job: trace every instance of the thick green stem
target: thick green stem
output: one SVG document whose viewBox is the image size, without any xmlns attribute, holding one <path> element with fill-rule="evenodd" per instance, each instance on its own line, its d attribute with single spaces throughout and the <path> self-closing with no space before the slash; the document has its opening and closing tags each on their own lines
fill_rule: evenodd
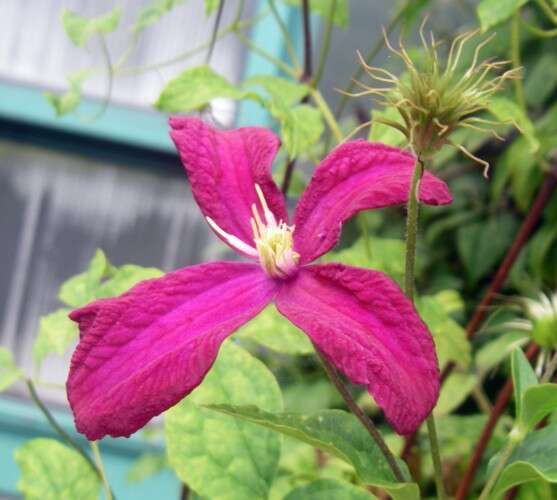
<svg viewBox="0 0 557 500">
<path fill-rule="evenodd" d="M 509 459 L 517 443 L 516 441 L 511 439 L 503 450 L 496 465 L 491 473 L 485 486 L 480 495 L 479 500 L 486 500 L 489 496 L 489 495 L 499 476 Z"/>
<path fill-rule="evenodd" d="M 420 181 L 424 172 L 424 166 L 422 158 L 418 154 L 418 160 L 414 169 L 407 205 L 406 244 L 405 273 L 405 293 L 412 302 L 414 299 L 414 272 L 417 240 L 418 228 L 419 204 L 418 194 Z M 427 419 L 427 425 L 438 497 L 441 500 L 445 500 L 447 497 L 444 486 L 440 454 L 435 423 L 432 413 Z"/>
<path fill-rule="evenodd" d="M 424 171 L 423 161 L 419 158 L 416 164 L 411 182 L 410 192 L 407 204 L 406 235 L 405 272 L 404 287 L 405 293 L 412 302 L 414 299 L 414 273 L 418 228 L 419 205 L 418 196 L 418 189 L 420 181 Z"/>
</svg>

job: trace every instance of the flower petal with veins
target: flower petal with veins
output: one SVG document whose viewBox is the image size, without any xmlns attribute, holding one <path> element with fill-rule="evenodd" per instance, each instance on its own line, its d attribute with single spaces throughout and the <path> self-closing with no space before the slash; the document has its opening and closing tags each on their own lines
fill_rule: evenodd
<svg viewBox="0 0 557 500">
<path fill-rule="evenodd" d="M 345 374 L 353 383 L 365 385 L 383 411 L 394 429 L 401 434 L 413 433 L 436 404 L 439 392 L 439 373 L 434 343 L 426 326 L 419 317 L 412 304 L 394 282 L 382 273 L 338 264 L 310 265 L 301 270 L 296 278 L 282 285 L 276 299 L 277 308 L 287 318 L 306 333 L 332 364 Z"/>
<path fill-rule="evenodd" d="M 220 131 L 195 118 L 174 117 L 169 120 L 171 130 L 170 134 L 179 152 L 188 176 L 194 196 L 205 217 L 209 217 L 221 230 L 238 238 L 248 245 L 253 247 L 253 236 L 250 220 L 252 213 L 251 205 L 258 202 L 255 185 L 259 185 L 275 218 L 287 222 L 288 218 L 284 198 L 271 176 L 271 167 L 280 144 L 279 139 L 269 130 L 259 127 L 245 127 L 227 131 Z M 218 232 L 222 240 L 227 242 Z"/>
<path fill-rule="evenodd" d="M 178 402 L 198 385 L 212 365 L 222 342 L 238 328 L 261 311 L 274 297 L 277 285 L 266 276 L 258 265 L 245 263 L 215 262 L 182 269 L 159 278 L 142 282 L 117 298 L 101 299 L 71 313 L 71 319 L 79 323 L 80 341 L 72 359 L 67 385 L 68 398 L 74 413 L 77 429 L 92 440 L 106 436 L 128 436 L 143 426 L 152 418 Z"/>
<path fill-rule="evenodd" d="M 362 140 L 357 140 L 342 144 L 333 150 L 317 167 L 310 182 L 297 205 L 294 216 L 294 248 L 301 256 L 301 263 L 309 263 L 331 249 L 338 241 L 343 223 L 358 212 L 363 210 L 403 204 L 407 202 L 415 161 L 414 156 L 399 149 Z M 424 203 L 432 205 L 441 205 L 450 203 L 452 199 L 446 184 L 429 172 L 425 172 L 420 183 L 420 200 Z"/>
</svg>

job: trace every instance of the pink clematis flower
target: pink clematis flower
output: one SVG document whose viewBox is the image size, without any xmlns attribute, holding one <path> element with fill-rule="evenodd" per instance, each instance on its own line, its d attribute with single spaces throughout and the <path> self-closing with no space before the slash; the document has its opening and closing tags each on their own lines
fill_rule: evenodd
<svg viewBox="0 0 557 500">
<path fill-rule="evenodd" d="M 250 262 L 214 262 L 183 268 L 156 279 L 143 281 L 119 297 L 99 300 L 72 312 L 70 317 L 80 325 L 80 341 L 73 356 L 66 388 L 78 430 L 92 440 L 106 436 L 128 436 L 197 388 L 212 365 L 224 340 L 273 301 L 280 313 L 301 329 L 337 368 L 356 384 L 365 384 L 397 433 L 412 433 L 435 406 L 439 390 L 439 374 L 434 344 L 427 328 L 396 283 L 380 272 L 337 264 L 310 264 L 337 244 L 343 222 L 361 210 L 403 204 L 407 199 L 415 157 L 401 150 L 361 140 L 344 143 L 331 152 L 317 168 L 296 209 L 290 225 L 283 196 L 271 178 L 270 168 L 280 144 L 276 136 L 265 128 L 249 127 L 219 132 L 196 118 L 171 118 L 171 134 L 185 166 L 196 201 L 212 229 L 230 247 L 249 258 Z M 434 205 L 451 203 L 451 197 L 445 183 L 427 172 L 420 183 L 420 201 Z"/>
</svg>

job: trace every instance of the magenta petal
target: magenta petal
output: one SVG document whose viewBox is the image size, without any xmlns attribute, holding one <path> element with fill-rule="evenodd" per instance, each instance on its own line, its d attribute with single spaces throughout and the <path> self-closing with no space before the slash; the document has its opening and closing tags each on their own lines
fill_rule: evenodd
<svg viewBox="0 0 557 500">
<path fill-rule="evenodd" d="M 212 218 L 222 230 L 239 238 L 245 243 L 253 247 L 253 235 L 250 223 L 252 203 L 259 206 L 254 184 L 259 184 L 270 208 L 278 220 L 287 221 L 287 213 L 283 196 L 271 177 L 271 166 L 280 144 L 279 139 L 269 130 L 258 127 L 247 127 L 226 131 L 221 131 L 213 128 L 196 118 L 175 117 L 170 119 L 171 130 L 170 134 L 179 152 L 189 178 L 194 196 L 204 215 Z"/>
<path fill-rule="evenodd" d="M 296 251 L 301 254 L 301 263 L 308 263 L 330 250 L 340 238 L 341 224 L 361 210 L 384 207 L 406 203 L 408 196 L 415 159 L 412 155 L 399 149 L 361 140 L 343 143 L 333 150 L 316 169 L 310 183 L 303 194 L 296 208 L 294 222 L 296 229 L 294 235 Z M 432 205 L 449 204 L 452 199 L 446 184 L 426 171 L 422 179 L 420 187 L 420 198 L 422 202 Z"/>
<path fill-rule="evenodd" d="M 354 383 L 365 385 L 383 411 L 394 429 L 401 434 L 411 434 L 429 414 L 436 403 L 439 392 L 439 372 L 433 340 L 426 326 L 419 317 L 411 303 L 393 281 L 383 273 L 336 264 L 310 266 L 302 269 L 296 279 L 284 284 L 277 295 L 276 304 L 279 311 L 307 334 L 332 363 Z"/>
<path fill-rule="evenodd" d="M 80 325 L 80 341 L 72 359 L 67 385 L 68 398 L 74 413 L 77 429 L 91 440 L 98 439 L 108 434 L 115 437 L 128 436 L 143 426 L 152 418 L 175 404 L 198 386 L 213 363 L 223 340 L 265 307 L 275 295 L 276 286 L 255 264 L 224 262 L 216 262 L 182 269 L 168 274 L 161 278 L 144 281 L 117 298 L 99 300 L 71 313 L 70 317 Z"/>
</svg>

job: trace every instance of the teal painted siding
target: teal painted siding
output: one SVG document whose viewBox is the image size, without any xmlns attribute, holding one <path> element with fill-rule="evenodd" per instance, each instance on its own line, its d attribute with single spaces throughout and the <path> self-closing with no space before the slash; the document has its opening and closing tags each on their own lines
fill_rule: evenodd
<svg viewBox="0 0 557 500">
<path fill-rule="evenodd" d="M 128 439 L 122 438 L 116 439 L 106 438 L 99 442 L 109 482 L 119 500 L 132 500 L 175 499 L 179 498 L 180 484 L 174 473 L 169 470 L 162 471 L 138 483 L 130 483 L 126 476 L 133 463 L 144 452 L 163 452 L 162 444 L 156 445 L 146 442 L 137 434 Z M 13 459 L 14 451 L 29 440 L 38 437 L 59 438 L 46 423 L 43 415 L 31 403 L 3 396 L 0 401 L 0 492 L 15 493 L 19 471 Z M 82 445 L 83 449 L 88 449 L 88 442 L 75 432 L 71 415 L 65 411 L 51 411 L 59 424 Z"/>
<path fill-rule="evenodd" d="M 40 89 L 21 86 L 12 83 L 0 82 L 0 117 L 19 120 L 30 124 L 44 126 L 55 129 L 97 138 L 110 140 L 136 146 L 146 147 L 159 151 L 174 152 L 174 147 L 167 133 L 167 115 L 146 110 L 137 109 L 111 104 L 99 119 L 92 121 L 87 121 L 78 117 L 74 114 L 57 117 Z M 80 116 L 89 117 L 94 116 L 98 111 L 101 104 L 91 100 L 83 100 L 79 107 L 78 112 Z"/>
</svg>

